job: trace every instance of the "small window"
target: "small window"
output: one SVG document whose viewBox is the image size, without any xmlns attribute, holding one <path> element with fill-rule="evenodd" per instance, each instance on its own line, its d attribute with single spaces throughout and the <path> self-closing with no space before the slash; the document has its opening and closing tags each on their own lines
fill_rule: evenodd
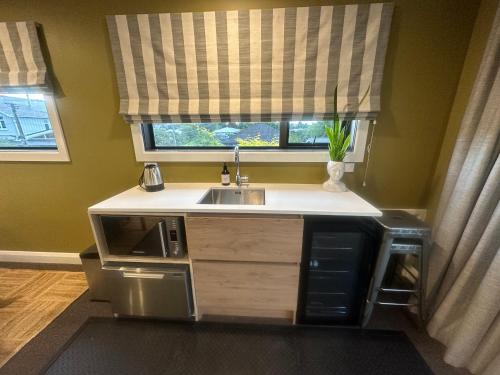
<svg viewBox="0 0 500 375">
<path fill-rule="evenodd" d="M 145 144 L 147 150 L 176 149 L 218 149 L 233 148 L 237 145 L 242 148 L 261 149 L 285 149 L 289 148 L 300 149 L 327 149 L 328 141 L 324 127 L 332 123 L 327 121 L 292 121 L 290 122 L 236 122 L 214 123 L 197 123 L 181 124 L 177 123 L 165 124 L 149 124 L 143 126 Z M 344 127 L 348 128 L 351 133 L 355 132 L 356 126 L 356 121 L 344 121 Z M 351 149 L 354 145 L 355 137 L 353 133 Z"/>
<path fill-rule="evenodd" d="M 179 124 L 157 124 L 149 125 L 146 129 L 150 143 L 150 149 L 197 149 L 210 148 L 214 149 L 225 148 L 232 148 L 238 145 L 242 147 L 261 148 L 278 148 L 280 144 L 280 122 L 253 123 L 237 122 L 228 122 L 226 123 L 201 123 Z"/>
<path fill-rule="evenodd" d="M 132 136 L 137 161 L 174 161 L 178 162 L 187 161 L 219 162 L 224 161 L 229 162 L 233 159 L 232 150 L 236 144 L 246 151 L 241 154 L 242 161 L 261 162 L 325 162 L 329 159 L 328 150 L 328 142 L 325 131 L 325 125 L 331 125 L 331 121 L 308 121 L 304 120 L 285 122 L 240 122 L 136 124 L 131 125 Z M 356 119 L 350 120 L 344 119 L 341 124 L 351 135 L 351 142 L 345 161 L 349 163 L 363 162 L 370 121 L 365 119 Z"/>
<path fill-rule="evenodd" d="M 5 92 L 0 93 L 0 130 L 0 160 L 38 161 L 65 161 L 69 160 L 59 119 L 53 98 L 43 94 L 22 93 L 16 91 L 11 93 Z"/>
<path fill-rule="evenodd" d="M 289 147 L 304 148 L 328 148 L 328 139 L 326 134 L 325 127 L 331 125 L 331 122 L 327 121 L 291 121 L 288 126 L 288 136 L 287 138 Z M 351 142 L 348 151 L 353 151 L 356 137 L 356 130 L 359 120 L 342 120 L 342 125 L 351 135 Z"/>
</svg>

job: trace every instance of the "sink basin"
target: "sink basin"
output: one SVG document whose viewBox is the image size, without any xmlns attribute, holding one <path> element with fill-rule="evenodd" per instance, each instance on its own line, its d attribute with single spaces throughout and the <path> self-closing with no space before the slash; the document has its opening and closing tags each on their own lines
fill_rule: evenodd
<svg viewBox="0 0 500 375">
<path fill-rule="evenodd" d="M 212 204 L 257 205 L 265 205 L 265 189 L 236 188 L 210 188 L 204 195 L 198 203 L 199 204 Z"/>
</svg>

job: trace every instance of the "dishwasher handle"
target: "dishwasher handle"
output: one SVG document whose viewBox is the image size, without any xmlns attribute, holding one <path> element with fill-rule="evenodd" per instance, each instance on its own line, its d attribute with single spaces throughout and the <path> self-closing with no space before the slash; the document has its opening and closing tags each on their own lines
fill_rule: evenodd
<svg viewBox="0 0 500 375">
<path fill-rule="evenodd" d="M 145 273 L 129 272 L 123 271 L 121 275 L 125 278 L 147 279 L 156 279 L 160 280 L 164 278 L 165 274 L 161 273 Z"/>
<path fill-rule="evenodd" d="M 166 272 L 160 271 L 162 272 L 146 271 L 146 272 L 131 268 L 127 267 L 119 266 L 120 267 L 106 265 L 108 266 L 102 266 L 102 270 L 112 271 L 116 271 L 120 272 L 123 278 L 148 279 L 155 279 L 159 280 L 166 279 L 182 279 L 186 277 L 185 273 L 171 270 Z"/>
</svg>

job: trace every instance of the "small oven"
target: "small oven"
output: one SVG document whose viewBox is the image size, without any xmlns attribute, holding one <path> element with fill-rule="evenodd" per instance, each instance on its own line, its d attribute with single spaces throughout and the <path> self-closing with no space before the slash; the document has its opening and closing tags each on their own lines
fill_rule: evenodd
<svg viewBox="0 0 500 375">
<path fill-rule="evenodd" d="M 185 239 L 184 218 L 180 216 L 112 215 L 99 215 L 100 226 L 102 230 L 102 237 L 104 244 L 103 254 L 115 257 L 156 257 L 165 258 L 169 257 L 180 258 L 184 257 L 186 252 Z"/>
</svg>

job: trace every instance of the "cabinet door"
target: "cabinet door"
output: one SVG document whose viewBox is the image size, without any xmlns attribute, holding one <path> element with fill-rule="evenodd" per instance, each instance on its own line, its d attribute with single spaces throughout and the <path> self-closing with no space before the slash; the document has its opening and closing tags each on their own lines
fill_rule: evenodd
<svg viewBox="0 0 500 375">
<path fill-rule="evenodd" d="M 195 261 L 193 265 L 193 270 L 196 296 L 199 314 L 224 315 L 255 317 L 286 318 L 292 319 L 297 305 L 299 266 L 295 264 L 264 264 L 245 262 L 217 262 Z"/>
<path fill-rule="evenodd" d="M 186 218 L 186 226 L 188 246 L 191 259 L 208 260 L 279 262 L 300 263 L 303 231 L 303 219 L 299 218 L 265 217 L 227 217 L 213 216 L 201 217 L 195 216 Z"/>
</svg>

